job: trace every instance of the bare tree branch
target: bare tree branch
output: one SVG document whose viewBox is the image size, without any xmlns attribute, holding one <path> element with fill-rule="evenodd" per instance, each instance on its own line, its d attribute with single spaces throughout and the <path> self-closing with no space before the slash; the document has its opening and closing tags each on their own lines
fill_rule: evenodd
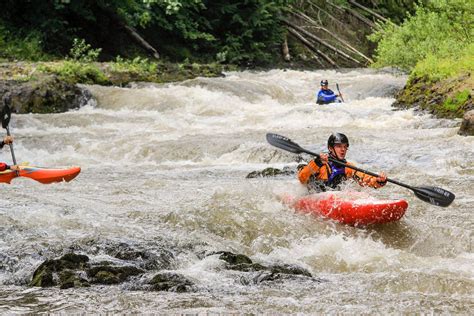
<svg viewBox="0 0 474 316">
<path fill-rule="evenodd" d="M 283 19 L 282 20 L 283 22 L 289 26 L 294 29 L 322 45 L 339 54 L 343 57 L 361 66 L 361 62 L 350 56 L 340 50 L 320 39 L 316 36 L 309 32 L 294 24 L 287 20 Z"/>
<path fill-rule="evenodd" d="M 379 19 L 385 22 L 392 23 L 394 23 L 379 14 L 368 8 L 360 4 L 353 0 L 348 0 L 349 3 L 355 6 L 360 8 L 374 16 Z"/>
<path fill-rule="evenodd" d="M 301 41 L 304 45 L 319 56 L 321 57 L 325 60 L 335 68 L 339 68 L 339 66 L 330 58 L 323 53 L 318 49 L 313 46 L 313 45 L 294 29 L 292 27 L 288 27 L 288 31 L 296 38 Z"/>
<path fill-rule="evenodd" d="M 371 63 L 373 63 L 373 60 L 368 57 L 361 52 L 356 49 L 344 40 L 338 37 L 331 32 L 327 29 L 319 24 L 314 20 L 305 14 L 299 11 L 294 11 L 293 9 L 292 13 L 297 16 L 307 21 L 315 26 L 318 30 L 322 30 L 323 31 L 344 45 L 350 50 L 355 53 L 362 57 L 366 60 Z"/>
</svg>

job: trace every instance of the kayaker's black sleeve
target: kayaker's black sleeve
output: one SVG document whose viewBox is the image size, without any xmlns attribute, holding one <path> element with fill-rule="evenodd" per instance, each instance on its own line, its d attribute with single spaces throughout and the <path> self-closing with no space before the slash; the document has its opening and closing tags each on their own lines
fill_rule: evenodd
<svg viewBox="0 0 474 316">
<path fill-rule="evenodd" d="M 2 141 L 0 143 L 0 149 L 2 149 L 4 147 L 5 143 L 6 142 Z"/>
</svg>

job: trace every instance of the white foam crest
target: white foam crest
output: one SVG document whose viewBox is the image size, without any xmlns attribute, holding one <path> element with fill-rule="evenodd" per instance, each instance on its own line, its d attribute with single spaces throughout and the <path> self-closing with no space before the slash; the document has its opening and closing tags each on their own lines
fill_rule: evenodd
<svg viewBox="0 0 474 316">
<path fill-rule="evenodd" d="M 229 285 L 234 283 L 232 279 L 221 272 L 225 271 L 225 262 L 219 259 L 219 254 L 208 256 L 201 260 L 188 261 L 184 261 L 186 266 L 183 266 L 183 260 L 182 263 L 182 267 L 175 271 L 181 274 L 194 280 L 200 285 L 205 286 L 214 287 L 218 284 L 222 286 Z"/>
<path fill-rule="evenodd" d="M 401 252 L 394 249 L 388 248 L 381 242 L 375 241 L 371 238 L 351 237 L 338 234 L 339 235 L 322 236 L 307 238 L 300 240 L 294 240 L 288 248 L 278 248 L 273 251 L 267 256 L 263 256 L 265 260 L 281 262 L 291 262 L 295 264 L 303 264 L 310 267 L 314 270 L 322 271 L 336 271 L 340 273 L 341 269 L 349 271 L 384 271 L 389 268 L 399 265 Z"/>
</svg>

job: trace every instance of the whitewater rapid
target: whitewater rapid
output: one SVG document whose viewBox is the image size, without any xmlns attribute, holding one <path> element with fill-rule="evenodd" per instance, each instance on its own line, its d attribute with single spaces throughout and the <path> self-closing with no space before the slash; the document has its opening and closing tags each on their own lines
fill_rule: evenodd
<svg viewBox="0 0 474 316">
<path fill-rule="evenodd" d="M 357 68 L 349 71 L 302 71 L 232 72 L 221 78 L 201 78 L 170 84 L 136 84 L 130 88 L 86 86 L 95 98 L 86 107 L 60 114 L 14 114 L 10 123 L 17 160 L 40 166 L 54 167 L 80 165 L 82 173 L 70 183 L 43 185 L 28 179 L 14 179 L 11 185 L 2 184 L 0 258 L 0 313 L 186 313 L 197 314 L 220 313 L 446 313 L 467 314 L 474 309 L 474 256 L 472 245 L 474 190 L 474 138 L 458 136 L 459 120 L 440 120 L 414 110 L 398 110 L 392 107 L 394 91 L 404 87 L 406 76 Z M 346 189 L 363 191 L 380 198 L 407 199 L 410 208 L 400 222 L 379 227 L 357 228 L 341 225 L 326 219 L 294 213 L 277 199 L 281 193 L 304 194 L 305 190 L 293 176 L 247 179 L 247 173 L 266 168 L 293 167 L 311 158 L 285 152 L 270 146 L 264 138 L 268 131 L 284 135 L 311 151 L 322 152 L 331 132 L 343 132 L 351 139 L 348 160 L 367 170 L 386 172 L 390 177 L 414 186 L 429 185 L 442 187 L 457 194 L 456 201 L 448 208 L 436 207 L 417 199 L 411 191 L 392 184 L 381 190 L 363 189 L 349 183 Z M 34 270 L 45 260 L 57 258 L 70 251 L 86 254 L 96 261 L 111 258 L 102 249 L 124 244 L 158 253 L 164 247 L 175 254 L 171 270 L 190 278 L 198 288 L 190 293 L 134 291 L 130 284 L 63 290 L 56 288 L 32 288 L 28 286 Z M 292 264 L 305 268 L 323 282 L 300 278 L 250 285 L 240 282 L 243 272 L 225 270 L 216 256 L 202 257 L 200 253 L 223 250 L 244 254 L 263 264 Z M 320 79 L 328 79 L 332 89 L 338 82 L 346 103 L 316 106 L 315 96 Z M 1 153 L 2 161 L 10 162 L 10 151 L 5 147 Z"/>
</svg>

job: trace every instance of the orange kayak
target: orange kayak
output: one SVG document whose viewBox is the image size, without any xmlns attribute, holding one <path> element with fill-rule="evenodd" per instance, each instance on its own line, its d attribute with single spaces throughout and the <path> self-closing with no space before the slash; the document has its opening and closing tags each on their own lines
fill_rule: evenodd
<svg viewBox="0 0 474 316">
<path fill-rule="evenodd" d="M 13 178 L 20 177 L 25 177 L 30 178 L 44 184 L 46 184 L 65 181 L 68 182 L 75 178 L 81 171 L 81 167 L 75 167 L 60 169 L 46 168 L 42 167 L 28 166 L 20 166 L 19 175 L 17 172 L 10 170 L 0 171 L 0 183 L 10 183 Z"/>
<path fill-rule="evenodd" d="M 320 215 L 337 221 L 341 223 L 356 226 L 363 226 L 375 224 L 380 224 L 397 221 L 403 217 L 408 207 L 408 203 L 404 200 L 380 200 L 355 192 L 350 193 L 344 192 L 325 192 L 301 197 L 299 198 L 285 197 L 283 202 L 298 211 Z"/>
</svg>

